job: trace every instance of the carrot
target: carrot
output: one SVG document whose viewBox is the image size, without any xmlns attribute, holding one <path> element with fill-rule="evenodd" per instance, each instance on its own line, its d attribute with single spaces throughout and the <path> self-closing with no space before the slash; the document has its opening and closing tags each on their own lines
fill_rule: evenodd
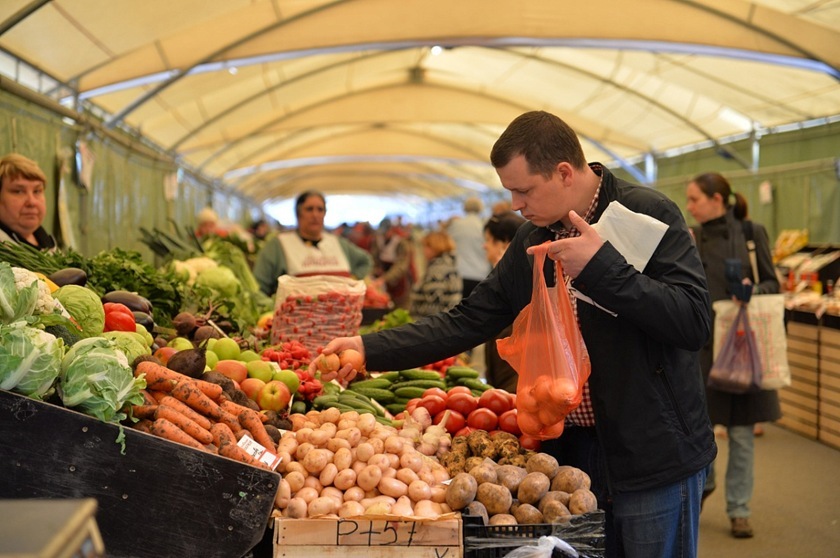
<svg viewBox="0 0 840 558">
<path fill-rule="evenodd" d="M 209 431 L 203 428 L 198 424 L 179 412 L 174 408 L 163 405 L 159 405 L 155 414 L 155 419 L 164 419 L 169 421 L 202 444 L 207 444 L 212 442 L 212 436 Z"/>
<path fill-rule="evenodd" d="M 141 419 L 148 419 L 153 417 L 158 407 L 157 401 L 154 404 L 132 405 L 132 416 Z"/>
<path fill-rule="evenodd" d="M 152 393 L 144 389 L 145 390 L 139 390 L 144 399 L 144 405 L 154 405 L 159 404 Z"/>
<path fill-rule="evenodd" d="M 226 424 L 230 428 L 232 432 L 237 433 L 243 429 L 237 417 L 226 411 L 222 410 L 221 409 L 221 413 L 217 421 Z"/>
<path fill-rule="evenodd" d="M 161 391 L 171 391 L 178 382 L 177 376 L 183 376 L 165 367 L 150 361 L 143 361 L 136 366 L 134 374 L 136 377 L 144 373 L 147 385 L 146 389 L 152 391 L 152 390 Z"/>
<path fill-rule="evenodd" d="M 275 454 L 277 453 L 277 447 L 273 440 L 267 432 L 262 422 L 259 417 L 259 413 L 251 409 L 246 408 L 240 413 L 238 418 L 240 423 L 252 436 L 256 442 L 263 446 L 269 451 Z"/>
<path fill-rule="evenodd" d="M 223 396 L 219 404 L 222 409 L 235 416 L 238 418 L 242 411 L 249 409 L 248 407 L 238 404 Z M 264 424 L 269 420 L 267 416 L 263 413 L 257 413 Z"/>
<path fill-rule="evenodd" d="M 160 404 L 163 398 L 168 396 L 169 392 L 168 391 L 164 391 L 152 390 L 150 392 L 152 396 L 156 403 L 156 404 Z"/>
<path fill-rule="evenodd" d="M 268 466 L 255 458 L 234 443 L 223 443 L 219 449 L 219 455 L 226 457 L 257 467 L 270 470 Z"/>
<path fill-rule="evenodd" d="M 223 393 L 223 390 L 222 386 L 206 381 L 198 379 L 191 379 L 185 375 L 185 378 L 189 379 L 206 395 L 211 399 L 217 402 Z"/>
<path fill-rule="evenodd" d="M 160 399 L 159 403 L 173 408 L 192 420 L 204 429 L 209 430 L 212 424 L 211 421 L 191 408 L 189 406 L 168 394 L 166 394 Z"/>
<path fill-rule="evenodd" d="M 209 430 L 213 438 L 213 443 L 217 448 L 226 443 L 232 443 L 235 445 L 237 440 L 232 430 L 224 423 L 214 423 Z"/>
<path fill-rule="evenodd" d="M 133 428 L 142 432 L 151 433 L 150 428 L 152 424 L 152 421 L 147 419 L 142 419 L 135 424 Z"/>
<path fill-rule="evenodd" d="M 222 415 L 222 411 L 218 404 L 211 399 L 206 395 L 191 382 L 181 381 L 171 390 L 171 395 L 201 414 L 218 421 Z"/>
<path fill-rule="evenodd" d="M 177 426 L 171 422 L 165 419 L 156 419 L 149 428 L 151 433 L 165 439 L 191 447 L 202 451 L 206 451 L 203 445 L 198 442 L 191 436 L 182 430 Z"/>
</svg>

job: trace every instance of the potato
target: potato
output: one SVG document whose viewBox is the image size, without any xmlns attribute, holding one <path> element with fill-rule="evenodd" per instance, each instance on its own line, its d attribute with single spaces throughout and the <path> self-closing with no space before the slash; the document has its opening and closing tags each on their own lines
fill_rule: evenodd
<svg viewBox="0 0 840 558">
<path fill-rule="evenodd" d="M 568 509 L 574 515 L 578 515 L 594 511 L 597 509 L 597 500 L 594 494 L 589 489 L 579 489 L 571 494 Z"/>
<path fill-rule="evenodd" d="M 480 456 L 482 459 L 487 458 L 494 459 L 498 450 L 487 432 L 482 430 L 475 430 L 467 436 L 467 441 L 470 451 L 473 456 Z"/>
<path fill-rule="evenodd" d="M 406 495 L 408 491 L 408 486 L 401 481 L 395 478 L 383 477 L 378 484 L 378 489 L 382 494 L 396 498 L 399 498 Z"/>
<path fill-rule="evenodd" d="M 350 500 L 344 502 L 339 509 L 338 512 L 339 517 L 344 518 L 348 518 L 357 517 L 363 515 L 365 511 L 364 507 L 357 501 Z"/>
<path fill-rule="evenodd" d="M 526 465 L 526 471 L 529 473 L 536 472 L 540 472 L 546 475 L 551 480 L 559 472 L 560 467 L 557 461 L 554 457 L 544 453 L 536 453 L 527 460 Z"/>
<path fill-rule="evenodd" d="M 446 502 L 452 510 L 458 511 L 463 509 L 475 499 L 477 492 L 478 484 L 474 477 L 466 473 L 459 473 L 452 480 L 446 490 Z"/>
<path fill-rule="evenodd" d="M 516 525 L 517 521 L 515 517 L 509 514 L 497 514 L 490 517 L 489 524 L 492 525 Z"/>
<path fill-rule="evenodd" d="M 470 470 L 469 474 L 474 477 L 478 484 L 489 483 L 497 484 L 498 482 L 496 468 L 485 463 L 484 463 Z"/>
<path fill-rule="evenodd" d="M 564 505 L 568 507 L 569 502 L 570 498 L 570 494 L 560 491 L 548 491 L 543 497 L 540 501 L 537 507 L 542 512 L 547 504 L 552 501 L 558 501 Z"/>
<path fill-rule="evenodd" d="M 516 494 L 520 484 L 527 474 L 525 469 L 511 465 L 502 465 L 496 468 L 496 473 L 498 481 L 497 484 L 500 484 L 508 488 L 512 494 Z"/>
<path fill-rule="evenodd" d="M 562 491 L 571 494 L 576 490 L 582 488 L 590 489 L 591 485 L 591 481 L 588 475 L 580 469 L 569 466 L 561 466 L 552 481 L 551 486 L 551 491 Z"/>
<path fill-rule="evenodd" d="M 479 466 L 483 464 L 484 458 L 477 456 L 467 457 L 464 467 L 464 471 L 468 472 L 472 469 Z"/>
<path fill-rule="evenodd" d="M 286 516 L 290 518 L 305 518 L 307 514 L 308 505 L 306 501 L 301 498 L 296 497 L 290 499 L 289 504 L 286 510 Z"/>
<path fill-rule="evenodd" d="M 513 514 L 519 524 L 540 524 L 544 521 L 542 513 L 537 508 L 530 504 L 519 504 L 513 512 Z"/>
<path fill-rule="evenodd" d="M 382 477 L 382 469 L 376 465 L 367 465 L 357 474 L 357 485 L 364 490 L 369 491 L 376 487 L 379 483 Z"/>
<path fill-rule="evenodd" d="M 314 517 L 331 514 L 335 513 L 337 511 L 339 506 L 335 499 L 330 497 L 318 497 L 310 502 L 308 506 L 308 517 Z"/>
<path fill-rule="evenodd" d="M 567 507 L 557 500 L 554 500 L 547 503 L 542 510 L 544 521 L 548 523 L 565 523 L 571 516 L 571 514 Z"/>
<path fill-rule="evenodd" d="M 477 501 L 473 501 L 466 507 L 462 513 L 466 513 L 466 515 L 482 517 L 482 523 L 486 526 L 489 522 L 489 516 L 487 512 L 486 508 L 482 503 Z"/>
<path fill-rule="evenodd" d="M 504 514 L 508 513 L 513 499 L 509 490 L 504 486 L 487 483 L 478 486 L 476 497 L 487 509 L 489 515 Z"/>
<path fill-rule="evenodd" d="M 531 472 L 526 475 L 520 484 L 517 493 L 517 497 L 520 502 L 524 504 L 537 504 L 548 491 L 551 483 L 550 479 L 543 472 Z"/>
</svg>

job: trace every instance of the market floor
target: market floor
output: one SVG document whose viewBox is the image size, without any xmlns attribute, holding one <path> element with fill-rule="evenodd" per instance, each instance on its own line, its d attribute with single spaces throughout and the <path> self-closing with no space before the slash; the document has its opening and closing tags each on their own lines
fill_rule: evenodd
<svg viewBox="0 0 840 558">
<path fill-rule="evenodd" d="M 765 435 L 755 439 L 755 480 L 751 522 L 756 535 L 750 539 L 735 539 L 730 534 L 730 526 L 725 510 L 725 501 L 722 483 L 728 451 L 728 441 L 718 438 L 719 454 L 717 464 L 718 488 L 705 502 L 700 524 L 699 558 L 794 558 L 798 557 L 819 558 L 840 556 L 840 451 L 774 425 L 765 425 Z"/>
</svg>

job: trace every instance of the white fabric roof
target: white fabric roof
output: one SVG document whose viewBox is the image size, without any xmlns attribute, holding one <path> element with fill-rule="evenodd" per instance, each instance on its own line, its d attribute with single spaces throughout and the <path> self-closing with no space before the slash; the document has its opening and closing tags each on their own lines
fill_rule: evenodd
<svg viewBox="0 0 840 558">
<path fill-rule="evenodd" d="M 4 0 L 0 5 L 0 48 L 47 73 L 111 115 L 110 124 L 131 126 L 196 170 L 225 181 L 257 201 L 288 198 L 310 187 L 329 193 L 367 193 L 435 199 L 501 187 L 487 160 L 492 144 L 511 119 L 527 110 L 544 109 L 563 117 L 581 136 L 588 159 L 613 164 L 748 132 L 840 115 L 840 0 L 513 0 Z"/>
</svg>

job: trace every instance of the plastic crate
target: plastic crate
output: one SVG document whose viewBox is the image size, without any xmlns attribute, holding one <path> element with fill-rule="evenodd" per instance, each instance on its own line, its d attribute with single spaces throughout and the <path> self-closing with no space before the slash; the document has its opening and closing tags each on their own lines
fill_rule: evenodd
<svg viewBox="0 0 840 558">
<path fill-rule="evenodd" d="M 501 558 L 514 549 L 528 544 L 536 545 L 541 536 L 554 536 L 566 542 L 579 553 L 580 558 L 603 558 L 605 554 L 604 511 L 597 511 L 572 517 L 564 524 L 540 524 L 500 525 L 492 526 L 483 524 L 481 517 L 463 515 L 464 543 L 464 558 Z M 552 558 L 565 558 L 569 555 L 556 549 Z"/>
</svg>

